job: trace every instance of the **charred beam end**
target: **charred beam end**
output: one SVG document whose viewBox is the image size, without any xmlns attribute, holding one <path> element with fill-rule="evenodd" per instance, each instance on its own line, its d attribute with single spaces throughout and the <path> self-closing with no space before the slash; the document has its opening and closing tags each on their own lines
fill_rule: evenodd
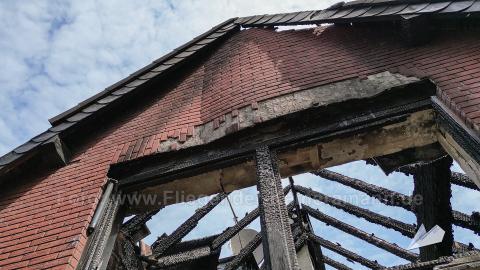
<svg viewBox="0 0 480 270">
<path fill-rule="evenodd" d="M 385 250 L 395 255 L 405 259 L 413 262 L 418 260 L 418 255 L 380 238 L 376 237 L 373 233 L 370 234 L 361 230 L 357 228 L 318 211 L 306 205 L 302 205 L 303 209 L 305 210 L 313 217 L 346 233 L 350 234 L 369 243 Z"/>
<path fill-rule="evenodd" d="M 480 234 L 480 217 L 476 214 L 468 215 L 464 213 L 457 211 L 453 210 L 452 212 L 453 218 L 453 223 L 458 226 L 468 229 L 473 230 L 476 234 Z"/>
<path fill-rule="evenodd" d="M 298 264 L 292 234 L 289 223 L 287 208 L 282 190 L 280 175 L 278 169 L 278 160 L 275 152 L 271 152 L 268 146 L 262 146 L 256 149 L 255 159 L 257 172 L 257 188 L 259 192 L 259 201 L 260 217 L 262 232 L 262 238 L 265 260 L 266 269 L 298 269 Z"/>
<path fill-rule="evenodd" d="M 336 269 L 341 270 L 352 270 L 351 268 L 343 264 L 328 257 L 324 255 L 323 257 L 323 261 L 324 263 L 329 265 Z"/>
<path fill-rule="evenodd" d="M 150 211 L 149 212 L 137 215 L 129 220 L 123 224 L 121 228 L 121 232 L 125 235 L 129 237 L 135 242 L 140 240 L 144 238 L 139 236 L 140 233 L 146 224 L 147 220 L 148 221 L 156 214 L 161 210 L 159 208 L 158 210 Z"/>
<path fill-rule="evenodd" d="M 402 207 L 403 209 L 414 212 L 416 210 L 411 207 L 413 198 L 409 196 L 384 188 L 364 182 L 364 181 L 352 178 L 324 169 L 314 172 L 314 174 L 323 178 L 329 180 L 348 186 L 364 193 L 377 199 L 385 205 Z M 472 216 L 453 210 L 453 223 L 458 226 L 472 230 L 479 235 L 480 232 L 480 217 L 475 217 L 478 215 L 474 214 Z"/>
<path fill-rule="evenodd" d="M 451 157 L 447 156 L 432 162 L 423 162 L 415 164 L 413 172 L 414 182 L 414 187 L 413 196 L 422 199 L 416 200 L 415 208 L 415 212 L 418 224 L 424 224 L 427 230 L 437 225 L 445 231 L 445 235 L 441 243 L 420 248 L 420 257 L 421 261 L 428 261 L 438 259 L 439 257 L 452 255 L 453 239 L 453 234 L 452 223 L 453 219 L 452 210 L 450 202 L 451 195 L 451 188 L 450 177 L 451 173 L 450 168 L 453 161 Z"/>
<path fill-rule="evenodd" d="M 294 188 L 301 194 L 308 197 L 312 198 L 342 210 L 357 217 L 362 218 L 368 221 L 399 232 L 403 235 L 412 238 L 415 234 L 415 226 L 393 219 L 389 217 L 378 214 L 374 212 L 354 205 L 344 201 L 326 195 L 301 186 L 295 186 Z"/>
<path fill-rule="evenodd" d="M 242 249 L 241 249 L 240 253 L 236 256 L 231 261 L 227 263 L 224 269 L 225 270 L 234 270 L 238 268 L 253 252 L 260 244 L 262 241 L 262 237 L 260 233 L 257 233 L 255 237 Z"/>
<path fill-rule="evenodd" d="M 309 233 L 311 234 L 308 234 L 309 239 L 328 249 L 341 255 L 351 260 L 359 263 L 371 269 L 382 269 L 386 268 L 386 267 L 379 264 L 378 262 L 367 259 L 334 243 L 320 237 L 316 235 Z"/>
<path fill-rule="evenodd" d="M 241 230 L 256 219 L 259 215 L 259 208 L 257 207 L 249 213 L 237 223 L 235 225 L 228 228 L 223 232 L 213 241 L 212 245 L 212 249 L 216 249 L 220 247 L 235 235 Z M 283 189 L 283 193 L 285 197 L 286 196 L 290 190 L 290 186 L 288 186 Z"/>
<path fill-rule="evenodd" d="M 462 173 L 456 172 L 451 172 L 451 177 L 450 179 L 452 184 L 453 184 L 467 188 L 474 190 L 480 191 L 480 188 L 466 175 Z M 414 165 L 409 165 L 401 167 L 397 170 L 407 175 L 412 175 L 414 172 Z"/>
<path fill-rule="evenodd" d="M 152 244 L 153 255 L 157 258 L 160 256 L 174 244 L 177 243 L 185 236 L 194 228 L 195 228 L 201 218 L 202 218 L 207 214 L 224 199 L 228 195 L 225 193 L 219 193 L 213 198 L 204 206 L 196 210 L 197 211 L 170 235 L 166 237 L 159 239 Z"/>
<path fill-rule="evenodd" d="M 467 175 L 460 173 L 456 172 L 452 172 L 451 177 L 451 182 L 456 185 L 471 189 L 475 190 L 480 191 L 480 189 Z"/>
</svg>

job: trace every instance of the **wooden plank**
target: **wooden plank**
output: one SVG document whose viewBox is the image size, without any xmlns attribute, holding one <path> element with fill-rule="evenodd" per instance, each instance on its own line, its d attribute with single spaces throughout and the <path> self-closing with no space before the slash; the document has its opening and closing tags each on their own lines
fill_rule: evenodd
<svg viewBox="0 0 480 270">
<path fill-rule="evenodd" d="M 257 174 L 257 188 L 259 192 L 259 204 L 262 233 L 262 240 L 264 253 L 265 269 L 270 270 L 299 269 L 293 239 L 288 220 L 288 215 L 282 188 L 280 175 L 278 169 L 276 154 L 271 152 L 267 146 L 262 146 L 256 149 L 255 155 Z"/>
</svg>

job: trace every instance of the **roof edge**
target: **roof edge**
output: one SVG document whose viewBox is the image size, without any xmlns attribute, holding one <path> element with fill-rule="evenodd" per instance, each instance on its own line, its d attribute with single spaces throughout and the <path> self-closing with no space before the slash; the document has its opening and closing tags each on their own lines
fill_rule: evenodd
<svg viewBox="0 0 480 270">
<path fill-rule="evenodd" d="M 139 78 L 138 77 L 159 66 L 164 62 L 174 57 L 178 54 L 183 50 L 193 45 L 200 40 L 213 33 L 225 26 L 234 22 L 238 18 L 234 17 L 236 18 L 231 18 L 213 27 L 209 30 L 197 36 L 191 40 L 184 44 L 174 49 L 170 52 L 155 60 L 126 77 L 115 83 L 107 87 L 102 91 L 94 95 L 79 103 L 75 106 L 53 117 L 48 120 L 53 126 L 59 124 L 63 120 L 82 109 L 92 102 L 103 97 L 108 94 L 121 87 Z"/>
</svg>

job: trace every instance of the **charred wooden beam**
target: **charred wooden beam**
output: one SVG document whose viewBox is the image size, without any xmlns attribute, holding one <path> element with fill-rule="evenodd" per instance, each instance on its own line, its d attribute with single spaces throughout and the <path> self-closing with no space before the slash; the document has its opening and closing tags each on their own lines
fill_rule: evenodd
<svg viewBox="0 0 480 270">
<path fill-rule="evenodd" d="M 323 256 L 323 259 L 324 263 L 329 265 L 336 269 L 341 270 L 352 270 L 351 268 L 341 263 L 326 256 Z"/>
<path fill-rule="evenodd" d="M 323 169 L 313 173 L 325 179 L 340 183 L 365 193 L 368 195 L 377 199 L 381 202 L 387 205 L 396 206 L 401 207 L 409 211 L 412 211 L 411 204 L 411 197 L 394 191 L 389 190 L 385 188 L 370 184 L 358 179 L 351 178 L 335 172 Z"/>
<path fill-rule="evenodd" d="M 210 256 L 212 254 L 212 250 L 207 246 L 201 247 L 189 250 L 187 250 L 177 253 L 170 255 L 162 256 L 156 259 L 156 266 L 162 268 L 195 261 L 202 258 Z"/>
<path fill-rule="evenodd" d="M 266 269 L 269 270 L 273 269 L 277 270 L 288 269 L 298 269 L 298 264 L 294 247 L 294 243 L 288 218 L 288 214 L 284 196 L 282 191 L 281 178 L 278 169 L 278 162 L 276 153 L 271 151 L 267 146 L 262 146 L 256 149 L 255 159 L 257 171 L 257 188 L 259 192 L 259 200 L 260 218 L 262 230 L 262 240 L 264 252 Z"/>
<path fill-rule="evenodd" d="M 220 193 L 213 198 L 204 206 L 196 210 L 196 212 L 180 226 L 170 235 L 166 237 L 160 238 L 152 244 L 152 250 L 155 257 L 159 257 L 159 256 L 173 245 L 178 242 L 192 230 L 195 228 L 201 218 L 202 218 L 207 214 L 225 198 L 228 195 L 224 193 Z"/>
<path fill-rule="evenodd" d="M 475 190 L 480 191 L 480 188 L 466 175 L 462 173 L 454 172 L 452 172 L 451 177 L 451 182 L 456 185 Z"/>
<path fill-rule="evenodd" d="M 329 196 L 315 191 L 311 189 L 300 186 L 293 187 L 301 194 L 320 201 L 337 208 L 342 210 L 348 213 L 364 219 L 370 222 L 392 229 L 401 233 L 401 234 L 411 238 L 415 235 L 415 226 L 396 220 L 386 216 L 381 215 L 367 209 L 362 208 L 349 203 Z"/>
<path fill-rule="evenodd" d="M 415 226 L 378 214 L 367 209 L 361 208 L 352 204 L 326 195 L 302 186 L 295 185 L 294 189 L 301 194 L 320 201 L 349 213 L 358 217 L 364 218 L 368 221 L 397 231 L 412 239 L 415 234 L 416 230 Z M 455 242 L 453 246 L 454 252 L 458 253 L 475 249 L 474 247 L 459 242 Z M 463 215 L 458 217 L 458 211 L 456 214 L 458 219 L 462 218 L 470 220 L 470 217 Z"/>
<path fill-rule="evenodd" d="M 135 243 L 130 240 L 129 237 L 120 232 L 117 237 L 112 253 L 107 265 L 106 269 L 109 270 L 119 269 L 134 270 L 138 270 L 143 269 L 142 264 L 141 258 L 138 253 L 137 246 L 136 248 Z"/>
<path fill-rule="evenodd" d="M 381 265 L 376 261 L 373 261 L 365 258 L 355 253 L 344 248 L 339 245 L 322 238 L 318 236 L 313 234 L 309 234 L 308 236 L 310 240 L 311 240 L 330 250 L 339 254 L 351 260 L 359 263 L 371 269 L 383 269 L 386 267 Z"/>
<path fill-rule="evenodd" d="M 131 238 L 133 242 L 136 242 L 142 239 L 149 234 L 148 229 L 146 234 L 144 231 L 146 227 L 146 222 L 148 221 L 156 214 L 161 210 L 159 209 L 157 210 L 151 211 L 141 214 L 139 214 L 130 219 L 122 225 L 121 230 L 122 233 L 127 236 Z"/>
<path fill-rule="evenodd" d="M 449 263 L 455 260 L 472 256 L 479 256 L 480 252 L 476 251 L 471 251 L 460 254 L 457 254 L 452 256 L 448 256 L 442 257 L 438 259 L 424 262 L 419 262 L 402 265 L 386 268 L 388 270 L 430 270 L 435 266 L 437 266 Z M 464 269 L 470 269 L 468 268 L 456 268 L 457 270 Z"/>
<path fill-rule="evenodd" d="M 303 233 L 297 237 L 295 241 L 295 250 L 298 251 L 302 248 L 307 241 L 308 239 L 308 235 L 305 233 Z"/>
<path fill-rule="evenodd" d="M 453 210 L 452 212 L 453 216 L 453 223 L 458 226 L 468 229 L 473 230 L 476 234 L 480 234 L 480 216 L 476 213 L 471 214 L 473 215 L 468 215 L 464 213 L 457 211 Z"/>
<path fill-rule="evenodd" d="M 453 162 L 452 158 L 447 156 L 432 162 L 424 163 L 417 163 L 414 167 L 413 173 L 414 181 L 414 190 L 413 194 L 414 198 L 419 198 L 415 202 L 415 212 L 418 224 L 423 224 L 428 230 L 437 225 L 441 227 L 445 232 L 442 242 L 424 247 L 420 247 L 420 257 L 421 261 L 428 261 L 438 259 L 439 257 L 452 255 L 453 239 L 453 235 L 452 222 L 453 218 L 451 204 L 450 205 L 451 191 L 450 177 L 451 173 L 450 168 Z"/>
<path fill-rule="evenodd" d="M 355 227 L 343 222 L 323 213 L 310 207 L 306 205 L 302 205 L 303 209 L 307 211 L 311 216 L 348 234 L 352 235 L 369 243 L 385 250 L 400 257 L 413 262 L 414 261 L 418 260 L 418 255 L 414 253 L 404 249 L 398 246 L 376 236 L 372 232 L 371 234 L 363 231 Z"/>
<path fill-rule="evenodd" d="M 313 173 L 325 179 L 340 183 L 365 193 L 377 199 L 381 202 L 387 205 L 401 207 L 406 210 L 414 212 L 415 211 L 412 206 L 412 197 L 381 187 L 356 179 L 352 178 L 327 170 L 320 170 Z M 476 233 L 480 233 L 480 217 L 475 213 L 470 216 L 466 214 L 453 210 L 453 223 L 458 226 L 472 230 Z"/>
<path fill-rule="evenodd" d="M 262 237 L 260 233 L 257 233 L 255 237 L 243 248 L 241 249 L 240 253 L 236 256 L 231 261 L 227 263 L 224 269 L 225 270 L 234 270 L 238 268 L 253 252 L 260 244 L 262 241 Z"/>
<path fill-rule="evenodd" d="M 164 255 L 170 255 L 184 251 L 203 247 L 208 246 L 206 247 L 211 247 L 212 241 L 220 235 L 217 234 L 196 239 L 185 241 L 180 242 L 174 245 L 165 252 L 164 251 Z M 213 248 L 210 249 L 214 250 Z"/>
<path fill-rule="evenodd" d="M 475 184 L 476 183 L 465 174 L 457 172 L 452 171 L 450 179 L 452 184 L 475 190 L 480 191 L 480 188 Z M 414 171 L 414 165 L 409 165 L 401 167 L 397 170 L 408 175 L 412 175 Z"/>
<path fill-rule="evenodd" d="M 294 181 L 293 177 L 289 177 L 289 180 L 292 191 L 293 197 L 293 204 L 294 202 L 297 217 L 297 221 L 300 225 L 303 233 L 308 232 L 313 232 L 313 228 L 310 221 L 308 214 L 303 211 L 300 204 L 298 197 L 296 186 L 294 185 Z M 324 256 L 322 251 L 321 246 L 311 241 L 307 241 L 307 245 L 308 251 L 311 257 L 315 269 L 320 270 L 325 270 L 325 263 L 323 259 Z"/>
<path fill-rule="evenodd" d="M 297 192 L 295 188 L 294 187 L 294 181 L 293 177 L 289 177 L 289 181 L 290 185 L 292 188 L 293 201 L 296 214 L 296 220 L 299 224 L 302 230 L 304 230 L 303 225 L 304 223 L 302 218 L 301 207 L 298 198 Z"/>
<path fill-rule="evenodd" d="M 259 208 L 257 207 L 249 213 L 237 223 L 235 225 L 228 228 L 223 232 L 213 241 L 212 246 L 213 249 L 216 249 L 220 247 L 249 224 L 255 220 L 259 215 Z M 283 189 L 283 193 L 285 197 L 286 196 L 290 190 L 290 186 L 288 186 Z"/>
</svg>

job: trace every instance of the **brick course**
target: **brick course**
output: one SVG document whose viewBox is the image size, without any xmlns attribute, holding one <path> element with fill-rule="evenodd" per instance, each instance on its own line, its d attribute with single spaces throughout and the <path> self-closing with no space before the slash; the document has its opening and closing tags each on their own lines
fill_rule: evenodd
<svg viewBox="0 0 480 270">
<path fill-rule="evenodd" d="M 250 106 L 255 109 L 260 101 L 281 95 L 355 77 L 360 78 L 387 70 L 408 75 L 431 78 L 438 86 L 438 96 L 469 124 L 477 130 L 480 123 L 480 35 L 473 33 L 450 32 L 440 35 L 428 45 L 417 47 L 405 47 L 392 32 L 371 28 L 329 27 L 314 34 L 312 29 L 306 30 L 276 32 L 270 29 L 247 29 L 234 35 L 201 63 L 187 70 L 175 85 L 167 86 L 159 85 L 151 89 L 152 100 L 142 110 L 133 112 L 119 122 L 112 123 L 106 132 L 99 134 L 84 150 L 75 154 L 71 163 L 49 174 L 12 189 L 0 191 L 0 269 L 43 268 L 75 269 L 86 242 L 86 229 L 94 212 L 110 163 L 138 158 L 155 152 L 162 141 L 177 138 L 179 145 L 195 134 L 195 127 L 211 121 L 221 123 L 227 114 L 237 115 L 240 108 Z M 171 150 L 177 149 L 177 144 L 173 144 Z"/>
</svg>

